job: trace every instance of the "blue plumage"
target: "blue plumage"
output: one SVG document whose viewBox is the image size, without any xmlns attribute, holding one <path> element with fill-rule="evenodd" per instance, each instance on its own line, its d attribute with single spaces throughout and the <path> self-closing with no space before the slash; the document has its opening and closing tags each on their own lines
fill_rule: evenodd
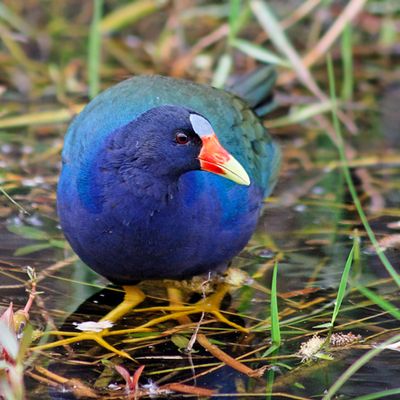
<svg viewBox="0 0 400 400">
<path fill-rule="evenodd" d="M 58 188 L 58 210 L 62 227 L 69 242 L 78 255 L 92 268 L 112 281 L 125 284 L 145 279 L 179 279 L 223 268 L 246 244 L 255 228 L 264 196 L 269 194 L 275 182 L 279 164 L 279 151 L 256 116 L 242 100 L 227 92 L 185 81 L 156 76 L 132 78 L 108 89 L 91 102 L 73 122 L 68 131 L 63 152 L 63 166 Z M 200 170 L 203 166 L 200 156 L 204 143 L 191 124 L 190 114 L 203 116 L 211 125 L 220 143 L 243 167 L 250 179 L 250 186 L 240 185 L 219 175 Z"/>
</svg>

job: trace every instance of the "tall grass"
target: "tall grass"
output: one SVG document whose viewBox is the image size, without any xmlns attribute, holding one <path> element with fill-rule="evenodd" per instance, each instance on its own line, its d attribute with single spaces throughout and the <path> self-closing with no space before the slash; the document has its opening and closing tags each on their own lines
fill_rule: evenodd
<svg viewBox="0 0 400 400">
<path fill-rule="evenodd" d="M 351 101 L 353 97 L 353 89 L 354 85 L 353 76 L 353 65 L 352 42 L 352 28 L 350 24 L 347 24 L 343 32 L 341 42 L 342 65 L 343 69 L 343 79 L 341 91 L 341 97 L 343 101 Z"/>
<path fill-rule="evenodd" d="M 380 246 L 372 229 L 369 223 L 360 201 L 354 184 L 352 179 L 348 161 L 345 152 L 345 146 L 341 129 L 341 126 L 337 114 L 337 100 L 333 64 L 331 56 L 328 55 L 327 60 L 330 95 L 333 103 L 332 110 L 332 118 L 337 138 L 337 145 L 343 173 L 353 201 L 361 221 L 374 248 L 378 257 L 396 284 L 400 287 L 400 276 L 393 267 Z"/>
<path fill-rule="evenodd" d="M 345 297 L 350 271 L 353 261 L 356 246 L 358 245 L 358 239 L 355 237 L 354 242 L 353 247 L 352 247 L 347 259 L 345 265 L 340 282 L 337 293 L 337 295 L 330 323 L 322 324 L 315 327 L 317 328 L 332 328 L 334 325 L 344 298 Z"/>
<path fill-rule="evenodd" d="M 89 96 L 92 100 L 99 92 L 100 86 L 100 69 L 101 47 L 101 34 L 100 25 L 102 14 L 103 0 L 93 0 L 93 15 L 91 24 L 90 28 L 88 48 L 88 72 L 89 92 Z"/>
<path fill-rule="evenodd" d="M 276 261 L 274 265 L 271 287 L 271 303 L 270 309 L 271 317 L 271 345 L 269 349 L 263 354 L 263 358 L 273 353 L 280 347 L 281 343 L 281 336 L 279 318 L 278 302 L 277 283 L 278 262 Z"/>
</svg>

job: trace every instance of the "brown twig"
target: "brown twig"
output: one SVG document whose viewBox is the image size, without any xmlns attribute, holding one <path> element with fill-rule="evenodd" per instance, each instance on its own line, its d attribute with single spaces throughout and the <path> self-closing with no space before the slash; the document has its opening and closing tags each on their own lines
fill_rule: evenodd
<svg viewBox="0 0 400 400">
<path fill-rule="evenodd" d="M 357 17 L 360 13 L 368 0 L 351 0 L 346 6 L 343 10 L 341 14 L 335 19 L 335 21 L 330 28 L 325 34 L 318 42 L 309 53 L 304 56 L 303 59 L 304 64 L 308 67 L 312 66 L 317 60 L 324 56 L 339 36 L 343 31 L 347 24 Z"/>
<path fill-rule="evenodd" d="M 197 339 L 198 343 L 204 348 L 209 351 L 212 355 L 227 365 L 236 370 L 250 377 L 255 378 L 260 378 L 268 367 L 267 365 L 256 370 L 250 368 L 236 359 L 230 356 L 215 345 L 210 342 L 204 334 L 198 334 Z"/>
<path fill-rule="evenodd" d="M 42 271 L 37 275 L 37 283 L 39 283 L 53 272 L 57 271 L 71 264 L 76 261 L 78 259 L 76 255 L 67 258 L 63 260 L 57 262 L 49 266 Z"/>
<path fill-rule="evenodd" d="M 215 390 L 193 386 L 183 384 L 179 383 L 170 383 L 160 387 L 161 390 L 165 390 L 172 391 L 180 393 L 191 394 L 199 396 L 206 396 L 204 397 L 212 396 L 215 392 Z"/>
<path fill-rule="evenodd" d="M 300 5 L 294 12 L 280 22 L 283 29 L 286 29 L 292 26 L 298 22 L 310 13 L 316 7 L 321 3 L 321 0 L 307 0 L 300 4 Z"/>
<path fill-rule="evenodd" d="M 264 372 L 266 368 L 264 367 L 257 370 L 253 370 L 227 354 L 218 347 L 210 342 L 204 334 L 197 334 L 197 342 L 204 348 L 208 351 L 215 357 L 227 365 L 236 370 L 250 377 L 261 377 Z M 169 288 L 168 292 L 170 299 L 171 305 L 177 305 L 182 302 L 177 291 Z M 178 319 L 179 323 L 184 324 L 189 324 L 192 322 L 187 315 L 181 317 Z"/>
<path fill-rule="evenodd" d="M 170 71 L 171 76 L 179 77 L 184 75 L 184 71 L 188 68 L 192 61 L 194 57 L 206 48 L 222 39 L 224 37 L 228 35 L 229 29 L 228 25 L 224 24 L 214 31 L 200 39 L 185 55 L 179 58 L 173 62 Z"/>
<path fill-rule="evenodd" d="M 45 368 L 40 366 L 36 366 L 35 369 L 48 380 L 64 385 L 68 386 L 71 391 L 78 397 L 80 398 L 84 397 L 89 398 L 98 398 L 98 394 L 92 389 L 87 386 L 77 379 L 69 379 L 50 371 Z"/>
</svg>

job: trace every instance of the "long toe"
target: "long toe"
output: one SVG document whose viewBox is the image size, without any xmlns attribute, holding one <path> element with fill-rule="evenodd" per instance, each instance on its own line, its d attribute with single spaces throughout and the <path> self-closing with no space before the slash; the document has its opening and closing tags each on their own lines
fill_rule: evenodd
<svg viewBox="0 0 400 400">
<path fill-rule="evenodd" d="M 119 350 L 106 341 L 104 338 L 106 336 L 110 333 L 108 330 L 104 330 L 100 332 L 74 332 L 52 331 L 45 333 L 51 335 L 64 336 L 68 336 L 68 338 L 63 339 L 48 343 L 38 345 L 30 348 L 34 351 L 51 349 L 56 347 L 65 346 L 83 341 L 94 341 L 104 348 L 121 357 L 127 358 L 133 360 L 133 358 L 127 353 L 125 351 Z"/>
</svg>

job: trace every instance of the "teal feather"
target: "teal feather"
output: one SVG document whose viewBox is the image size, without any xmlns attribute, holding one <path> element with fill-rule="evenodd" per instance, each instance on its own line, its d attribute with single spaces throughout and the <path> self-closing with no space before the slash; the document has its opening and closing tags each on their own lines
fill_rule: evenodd
<svg viewBox="0 0 400 400">
<path fill-rule="evenodd" d="M 244 167 L 255 184 L 264 190 L 266 196 L 272 190 L 279 167 L 280 155 L 278 147 L 272 140 L 259 120 L 246 102 L 229 92 L 183 80 L 159 76 L 141 76 L 126 80 L 108 89 L 95 98 L 75 119 L 68 130 L 62 155 L 65 164 L 69 165 L 71 177 L 76 175 L 90 160 L 90 153 L 94 157 L 108 136 L 116 129 L 124 125 L 149 109 L 165 104 L 185 106 L 207 117 L 214 128 L 221 143 Z M 270 90 L 271 76 L 262 74 L 266 80 L 263 90 L 257 90 L 257 83 L 260 84 L 260 76 L 252 80 L 250 85 L 241 84 L 235 88 L 243 91 L 242 95 L 249 98 L 251 104 L 259 103 L 268 93 L 266 89 Z M 92 121 L 95 113 L 96 120 Z"/>
</svg>

